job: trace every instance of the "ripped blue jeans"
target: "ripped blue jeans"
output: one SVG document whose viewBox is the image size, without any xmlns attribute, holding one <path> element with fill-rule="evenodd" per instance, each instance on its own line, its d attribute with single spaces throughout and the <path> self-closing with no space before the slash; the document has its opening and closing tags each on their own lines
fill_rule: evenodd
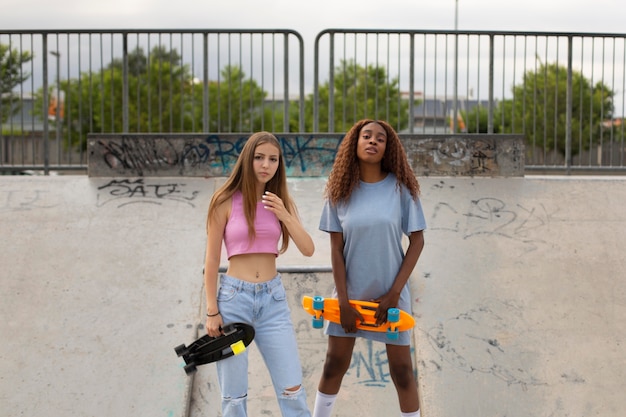
<svg viewBox="0 0 626 417">
<path fill-rule="evenodd" d="M 255 336 L 254 340 L 269 371 L 283 417 L 310 417 L 310 412 L 307 405 L 305 389 L 302 385 L 302 370 L 293 325 L 284 287 L 279 274 L 270 281 L 257 284 L 244 281 L 222 274 L 217 298 L 219 310 L 225 323 L 242 322 L 251 324 L 255 329 Z M 242 353 L 223 360 L 216 363 L 222 398 L 222 417 L 247 417 L 248 376 L 248 350 Z"/>
</svg>

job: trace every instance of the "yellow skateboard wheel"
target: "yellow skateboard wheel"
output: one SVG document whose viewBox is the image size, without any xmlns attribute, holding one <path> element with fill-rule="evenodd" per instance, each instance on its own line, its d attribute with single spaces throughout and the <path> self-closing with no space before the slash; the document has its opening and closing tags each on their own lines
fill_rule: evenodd
<svg viewBox="0 0 626 417">
<path fill-rule="evenodd" d="M 243 342 L 244 341 L 239 341 L 231 345 L 231 348 L 235 356 L 245 351 L 246 347 Z"/>
</svg>

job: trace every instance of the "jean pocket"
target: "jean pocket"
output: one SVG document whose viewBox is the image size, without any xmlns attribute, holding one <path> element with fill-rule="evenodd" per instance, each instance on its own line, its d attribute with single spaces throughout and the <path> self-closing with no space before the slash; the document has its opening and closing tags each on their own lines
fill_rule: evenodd
<svg viewBox="0 0 626 417">
<path fill-rule="evenodd" d="M 272 298 L 276 301 L 282 301 L 286 300 L 286 293 L 285 289 L 283 285 L 278 285 L 272 289 Z"/>
<path fill-rule="evenodd" d="M 229 286 L 225 286 L 221 285 L 219 289 L 217 297 L 217 301 L 220 302 L 226 302 L 230 301 L 235 298 L 237 291 L 235 288 Z"/>
</svg>

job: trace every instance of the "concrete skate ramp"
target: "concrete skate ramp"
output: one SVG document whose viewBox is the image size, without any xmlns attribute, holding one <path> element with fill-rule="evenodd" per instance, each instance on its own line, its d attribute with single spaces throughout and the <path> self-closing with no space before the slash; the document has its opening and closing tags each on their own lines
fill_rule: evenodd
<svg viewBox="0 0 626 417">
<path fill-rule="evenodd" d="M 605 177 L 441 178 L 421 178 L 422 200 L 428 223 L 425 249 L 412 278 L 416 322 L 414 351 L 424 417 L 622 415 L 626 405 L 621 393 L 626 374 L 623 349 L 626 320 L 626 261 L 626 179 Z M 202 268 L 206 211 L 211 194 L 223 179 L 180 178 L 96 179 L 69 177 L 4 177 L 0 179 L 1 278 L 0 283 L 0 400 L 2 415 L 91 416 L 220 416 L 219 393 L 213 365 L 202 366 L 194 377 L 187 377 L 172 347 L 195 340 L 203 320 Z M 294 247 L 279 258 L 297 332 L 309 403 L 311 407 L 325 354 L 326 339 L 299 306 L 302 294 L 327 294 L 332 286 L 327 235 L 317 230 L 325 179 L 297 178 L 289 183 L 306 225 L 315 239 L 317 250 L 312 258 L 300 257 Z M 336 416 L 373 415 L 400 415 L 395 392 L 388 374 L 383 344 L 359 343 L 336 406 Z M 251 354 L 249 405 L 250 415 L 280 416 L 269 377 L 253 343 Z"/>
</svg>

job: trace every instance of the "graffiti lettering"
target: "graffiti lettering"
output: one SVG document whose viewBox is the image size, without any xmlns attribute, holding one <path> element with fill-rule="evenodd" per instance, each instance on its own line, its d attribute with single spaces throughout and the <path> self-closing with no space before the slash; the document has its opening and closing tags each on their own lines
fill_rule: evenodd
<svg viewBox="0 0 626 417">
<path fill-rule="evenodd" d="M 17 211 L 32 210 L 44 208 L 51 208 L 56 206 L 59 204 L 52 204 L 46 201 L 49 194 L 49 191 L 35 189 L 31 191 L 19 190 L 4 190 L 0 191 L 0 211 Z"/>
<path fill-rule="evenodd" d="M 142 179 L 133 180 L 125 179 L 123 180 L 112 180 L 106 184 L 98 187 L 97 206 L 102 206 L 114 202 L 120 207 L 130 204 L 137 203 L 144 203 L 161 204 L 168 201 L 181 202 L 189 205 L 195 207 L 193 203 L 200 191 L 188 191 L 185 189 L 186 185 L 177 183 L 152 183 L 148 184 Z"/>
<path fill-rule="evenodd" d="M 176 165 L 178 158 L 174 145 L 167 139 L 161 139 L 158 143 L 154 140 L 140 140 L 130 137 L 122 136 L 119 142 L 99 140 L 98 143 L 103 149 L 102 153 L 104 162 L 111 168 L 133 170 L 139 175 L 144 175 L 144 171 L 149 170 L 155 171 L 165 166 L 169 166 Z"/>
<path fill-rule="evenodd" d="M 212 135 L 201 141 L 189 140 L 185 142 L 181 156 L 181 165 L 188 167 L 196 167 L 202 165 L 208 165 L 214 168 L 220 169 L 226 172 L 235 164 L 239 154 L 247 137 L 242 137 L 234 141 L 221 140 L 218 135 Z"/>
<path fill-rule="evenodd" d="M 432 211 L 432 216 L 429 222 L 431 230 L 439 230 L 453 232 L 462 234 L 463 239 L 469 239 L 476 236 L 483 235 L 497 236 L 515 240 L 526 245 L 526 251 L 536 250 L 537 244 L 545 241 L 533 238 L 533 230 L 549 226 L 550 222 L 557 210 L 550 212 L 542 205 L 535 207 L 530 207 L 520 204 L 509 206 L 501 199 L 486 197 L 471 201 L 469 209 L 465 211 L 459 210 L 444 201 L 435 205 Z"/>
<path fill-rule="evenodd" d="M 359 384 L 370 386 L 378 386 L 383 387 L 392 382 L 390 378 L 388 363 L 387 354 L 385 349 L 375 349 L 375 345 L 371 340 L 366 340 L 364 344 L 365 346 L 363 350 L 355 348 L 352 358 L 351 364 L 348 373 L 354 372 Z M 412 353 L 415 350 L 411 348 Z M 414 370 L 416 376 L 417 376 L 415 368 Z"/>
<path fill-rule="evenodd" d="M 92 135 L 97 139 L 90 142 L 90 175 L 97 176 L 110 175 L 111 170 L 122 173 L 126 176 L 142 176 L 148 173 L 163 175 L 173 174 L 183 176 L 228 176 L 249 136 L 235 134 L 195 135 L 138 135 L 106 136 Z M 489 140 L 460 137 L 428 138 L 407 137 L 401 139 L 414 170 L 419 176 L 422 172 L 432 175 L 438 173 L 452 173 L 456 175 L 501 175 L 498 160 L 521 170 L 523 165 L 519 146 L 512 145 L 496 147 L 496 139 Z M 277 135 L 284 158 L 287 174 L 291 176 L 325 176 L 329 174 L 338 148 L 343 139 L 341 135 L 323 134 L 285 134 Z"/>
<path fill-rule="evenodd" d="M 439 355 L 439 361 L 433 361 L 439 371 L 448 365 L 460 371 L 469 373 L 478 372 L 492 375 L 510 385 L 518 384 L 523 386 L 546 385 L 539 378 L 529 371 L 521 359 L 528 356 L 528 352 L 519 351 L 519 345 L 509 341 L 524 333 L 526 328 L 523 315 L 523 309 L 513 301 L 504 301 L 492 299 L 486 299 L 478 306 L 438 324 L 426 332 L 427 339 L 431 347 Z M 472 355 L 467 354 L 472 351 Z"/>
</svg>

